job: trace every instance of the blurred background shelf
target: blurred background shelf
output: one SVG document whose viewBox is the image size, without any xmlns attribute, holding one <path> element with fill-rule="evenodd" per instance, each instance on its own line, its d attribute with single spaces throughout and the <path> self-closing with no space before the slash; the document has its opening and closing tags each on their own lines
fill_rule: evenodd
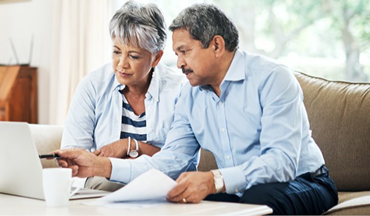
<svg viewBox="0 0 370 216">
<path fill-rule="evenodd" d="M 17 65 L 15 66 L 0 66 L 0 121 L 18 121 L 32 123 L 38 123 L 38 118 L 37 114 L 38 110 L 37 103 L 37 68 L 33 67 Z"/>
</svg>

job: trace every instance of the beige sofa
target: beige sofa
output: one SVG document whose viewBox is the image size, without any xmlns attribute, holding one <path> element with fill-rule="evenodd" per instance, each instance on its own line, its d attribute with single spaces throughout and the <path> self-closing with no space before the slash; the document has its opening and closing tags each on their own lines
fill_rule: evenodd
<svg viewBox="0 0 370 216">
<path fill-rule="evenodd" d="M 370 214 L 370 113 L 370 84 L 365 84 L 327 81 L 327 80 L 306 75 L 302 73 L 295 73 L 296 76 L 302 87 L 305 97 L 304 101 L 310 121 L 313 137 L 320 147 L 324 155 L 326 165 L 329 169 L 331 175 L 337 185 L 339 191 L 339 204 L 325 214 L 353 215 L 360 214 Z M 59 148 L 62 134 L 63 126 L 30 125 L 31 131 L 35 140 L 39 153 L 48 153 Z M 213 169 L 217 167 L 212 154 L 203 150 L 199 166 L 199 170 L 203 171 Z M 43 160 L 43 166 L 48 167 L 55 166 L 54 161 L 49 161 Z"/>
</svg>

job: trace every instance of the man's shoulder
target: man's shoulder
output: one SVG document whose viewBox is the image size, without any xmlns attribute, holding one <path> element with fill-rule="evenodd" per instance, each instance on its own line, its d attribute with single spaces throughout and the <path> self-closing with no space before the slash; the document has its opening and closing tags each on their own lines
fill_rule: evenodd
<svg viewBox="0 0 370 216">
<path fill-rule="evenodd" d="M 287 68 L 286 66 L 277 60 L 263 55 L 253 54 L 245 52 L 243 52 L 247 65 L 247 66 L 251 71 L 255 72 L 263 70 L 266 71 L 270 71 L 276 68 L 282 67 Z"/>
<path fill-rule="evenodd" d="M 242 52 L 243 58 L 244 58 L 247 76 L 251 78 L 262 79 L 262 80 L 267 79 L 270 75 L 280 73 L 288 74 L 291 73 L 291 72 L 287 66 L 275 59 L 266 56 L 244 52 Z"/>
<path fill-rule="evenodd" d="M 190 86 L 192 85 L 188 82 L 186 82 L 182 88 L 180 96 L 182 98 L 185 100 L 191 101 L 200 100 L 204 100 L 203 96 L 205 96 L 204 93 L 206 93 L 207 90 L 202 89 L 200 86 Z"/>
</svg>

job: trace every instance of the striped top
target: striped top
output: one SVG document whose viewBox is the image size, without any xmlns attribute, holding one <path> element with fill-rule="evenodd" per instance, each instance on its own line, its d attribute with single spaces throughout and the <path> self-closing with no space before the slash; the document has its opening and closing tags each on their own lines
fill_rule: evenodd
<svg viewBox="0 0 370 216">
<path fill-rule="evenodd" d="M 145 141 L 147 140 L 146 127 L 146 116 L 145 112 L 143 113 L 139 116 L 136 115 L 126 99 L 123 93 L 121 91 L 123 102 L 122 111 L 121 132 L 120 139 L 124 139 L 130 137 L 135 139 L 139 141 Z"/>
</svg>

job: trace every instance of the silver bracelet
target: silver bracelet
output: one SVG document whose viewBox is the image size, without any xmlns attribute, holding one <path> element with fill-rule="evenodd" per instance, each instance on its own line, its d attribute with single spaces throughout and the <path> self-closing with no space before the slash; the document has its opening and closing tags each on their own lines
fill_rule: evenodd
<svg viewBox="0 0 370 216">
<path fill-rule="evenodd" d="M 131 137 L 128 137 L 128 142 L 127 155 L 129 155 L 131 148 L 130 150 L 131 146 Z"/>
<path fill-rule="evenodd" d="M 133 138 L 134 141 L 136 145 L 136 149 L 134 150 L 130 150 L 129 154 L 128 155 L 133 158 L 135 158 L 139 156 L 139 145 L 137 140 Z"/>
</svg>

